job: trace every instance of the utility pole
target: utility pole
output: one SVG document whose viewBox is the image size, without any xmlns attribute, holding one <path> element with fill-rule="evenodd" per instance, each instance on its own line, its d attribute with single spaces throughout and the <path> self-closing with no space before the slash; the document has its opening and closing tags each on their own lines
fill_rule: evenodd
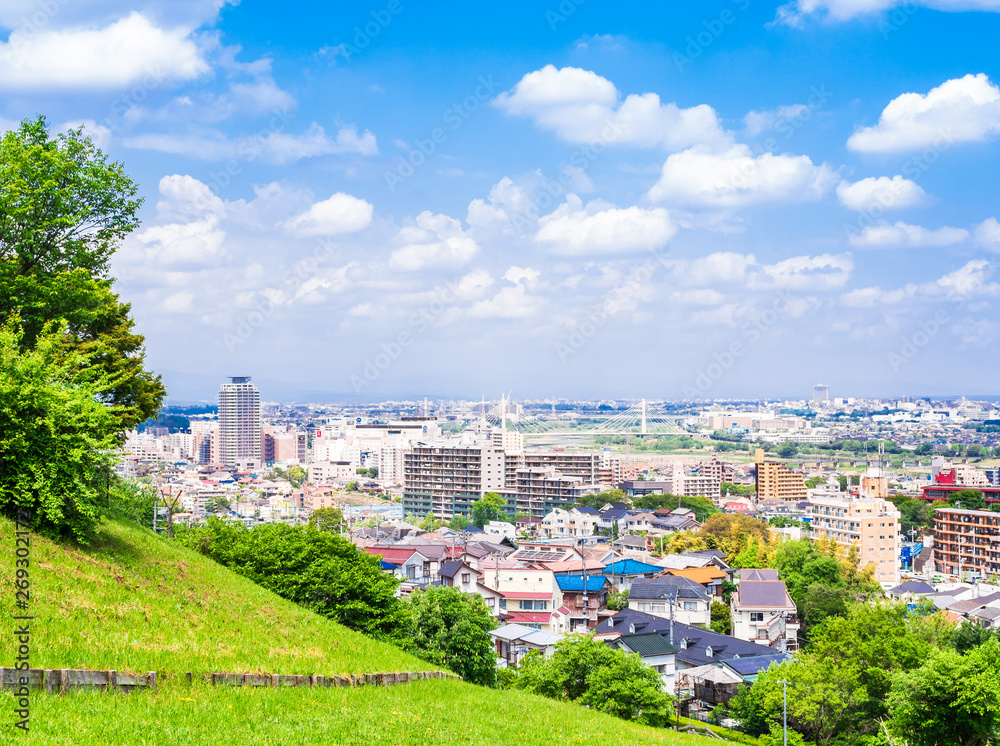
<svg viewBox="0 0 1000 746">
<path fill-rule="evenodd" d="M 783 679 L 782 681 L 783 689 L 783 746 L 787 746 L 787 680 Z"/>
</svg>

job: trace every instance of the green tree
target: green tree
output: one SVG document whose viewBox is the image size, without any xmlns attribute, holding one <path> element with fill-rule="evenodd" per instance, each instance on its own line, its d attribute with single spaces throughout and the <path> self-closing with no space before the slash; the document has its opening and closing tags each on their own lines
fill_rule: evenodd
<svg viewBox="0 0 1000 746">
<path fill-rule="evenodd" d="M 459 514 L 455 514 L 448 524 L 449 528 L 458 531 L 462 531 L 470 525 L 470 520 Z"/>
<path fill-rule="evenodd" d="M 628 588 L 619 592 L 615 592 L 609 593 L 607 601 L 607 609 L 614 611 L 619 611 L 628 608 L 629 594 Z"/>
<path fill-rule="evenodd" d="M 349 481 L 345 486 L 345 490 L 348 492 L 355 492 L 359 491 L 359 483 L 356 481 Z"/>
<path fill-rule="evenodd" d="M 336 534 L 318 531 L 310 527 L 271 523 L 249 528 L 241 524 L 212 517 L 202 526 L 193 528 L 187 536 L 181 535 L 178 540 L 276 594 L 358 631 L 384 639 L 404 640 L 409 637 L 410 624 L 409 607 L 395 596 L 400 580 L 382 571 L 379 557 L 360 552 L 350 541 Z"/>
<path fill-rule="evenodd" d="M 309 518 L 308 525 L 319 531 L 324 532 L 340 533 L 345 523 L 343 514 L 340 509 L 331 507 L 322 507 L 313 511 Z"/>
<path fill-rule="evenodd" d="M 934 651 L 926 663 L 916 670 L 896 672 L 892 680 L 892 690 L 889 699 L 890 729 L 912 746 L 950 746 L 955 743 L 964 746 L 985 746 L 995 743 L 1000 729 L 1000 672 L 995 664 L 1000 656 L 1000 643 L 994 638 L 964 656 L 945 650 Z"/>
<path fill-rule="evenodd" d="M 109 501 L 110 470 L 118 443 L 118 419 L 113 408 L 100 403 L 100 396 L 108 385 L 101 370 L 89 368 L 81 352 L 66 354 L 60 349 L 62 333 L 55 331 L 39 336 L 31 348 L 23 347 L 20 330 L 10 324 L 0 327 L 0 510 L 11 518 L 20 513 L 35 530 L 85 543 L 90 540 Z"/>
<path fill-rule="evenodd" d="M 997 637 L 996 631 L 965 620 L 960 626 L 956 628 L 950 638 L 950 642 L 956 652 L 963 655 Z"/>
<path fill-rule="evenodd" d="M 161 379 L 144 368 L 143 336 L 134 333 L 130 310 L 113 292 L 109 270 L 111 257 L 124 238 L 138 226 L 137 212 L 142 202 L 135 198 L 138 188 L 117 163 L 111 163 L 79 129 L 51 138 L 44 117 L 26 121 L 0 138 L 0 324 L 17 318 L 22 330 L 18 340 L 22 350 L 30 349 L 48 331 L 50 322 L 61 321 L 59 344 L 52 350 L 85 362 L 95 379 L 103 379 L 103 385 L 92 394 L 96 400 L 108 405 L 122 432 L 157 414 L 165 393 Z"/>
<path fill-rule="evenodd" d="M 710 628 L 714 631 L 727 635 L 731 634 L 732 630 L 732 620 L 730 607 L 725 603 L 713 601 L 711 605 L 710 614 L 711 617 Z"/>
<path fill-rule="evenodd" d="M 961 505 L 961 509 L 972 510 L 982 510 L 987 506 L 981 490 L 971 489 L 957 491 L 950 494 L 947 501 L 951 505 Z"/>
<path fill-rule="evenodd" d="M 490 632 L 497 625 L 481 596 L 462 592 L 454 587 L 432 586 L 422 591 L 415 591 L 410 598 L 414 628 L 412 640 L 418 655 L 434 663 L 446 666 L 463 677 L 468 682 L 493 687 L 497 686 L 496 656 Z"/>
<path fill-rule="evenodd" d="M 298 465 L 293 465 L 288 469 L 287 476 L 293 487 L 298 488 L 307 480 L 308 476 L 306 469 Z"/>
<path fill-rule="evenodd" d="M 500 495 L 494 492 L 487 492 L 483 497 L 472 504 L 472 523 L 479 528 L 483 528 L 489 521 L 499 521 L 512 522 L 506 511 L 506 500 Z"/>
<path fill-rule="evenodd" d="M 672 698 L 663 692 L 661 679 L 655 671 L 644 664 L 638 656 L 615 649 L 589 635 L 573 635 L 558 642 L 551 659 L 528 655 L 522 662 L 514 687 L 556 699 L 577 701 L 581 704 L 622 718 L 652 725 L 664 725 L 673 713 Z"/>
</svg>

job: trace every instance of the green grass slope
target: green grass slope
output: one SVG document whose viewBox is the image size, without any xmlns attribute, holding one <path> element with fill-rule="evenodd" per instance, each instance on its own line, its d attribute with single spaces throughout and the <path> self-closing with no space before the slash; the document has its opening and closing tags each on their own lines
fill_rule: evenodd
<svg viewBox="0 0 1000 746">
<path fill-rule="evenodd" d="M 371 640 L 279 598 L 197 554 L 135 526 L 109 522 L 95 545 L 83 551 L 32 536 L 32 668 L 111 668 L 137 672 L 157 670 L 160 682 L 158 692 L 112 693 L 77 691 L 64 695 L 32 694 L 30 737 L 14 731 L 14 699 L 9 692 L 0 696 L 0 743 L 204 744 L 209 743 L 268 744 L 310 743 L 343 744 L 631 743 L 700 744 L 701 738 L 637 726 L 576 706 L 517 692 L 492 691 L 453 680 L 422 681 L 396 687 L 347 689 L 244 689 L 212 687 L 198 681 L 197 674 L 223 670 L 296 674 L 426 670 L 432 667 L 390 645 Z M 0 582 L 4 589 L 0 611 L 7 620 L 13 615 L 13 523 L 0 518 Z M 14 642 L 8 633 L 0 641 L 1 665 L 12 666 Z M 197 682 L 189 686 L 181 674 L 193 671 Z"/>
</svg>

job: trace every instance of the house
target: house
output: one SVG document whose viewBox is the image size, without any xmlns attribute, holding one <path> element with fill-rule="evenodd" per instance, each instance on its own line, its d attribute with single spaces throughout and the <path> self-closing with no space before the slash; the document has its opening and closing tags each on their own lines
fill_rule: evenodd
<svg viewBox="0 0 1000 746">
<path fill-rule="evenodd" d="M 640 578 L 632 583 L 629 596 L 629 609 L 640 611 L 667 618 L 673 618 L 675 621 L 694 626 L 707 626 L 710 622 L 710 610 L 711 600 L 703 587 L 686 578 L 673 576 L 663 576 L 652 579 Z"/>
<path fill-rule="evenodd" d="M 930 584 L 920 581 L 913 580 L 905 582 L 890 589 L 886 593 L 892 600 L 903 601 L 909 604 L 916 604 L 923 598 L 927 597 L 934 594 L 934 588 Z"/>
<path fill-rule="evenodd" d="M 618 502 L 604 507 L 604 508 L 599 514 L 599 527 L 604 530 L 614 534 L 613 532 L 624 533 L 627 519 L 632 513 L 631 509 L 624 503 Z"/>
<path fill-rule="evenodd" d="M 651 527 L 653 522 L 656 518 L 655 514 L 651 512 L 638 512 L 626 518 L 625 526 L 627 531 L 632 532 L 643 532 L 648 531 Z"/>
<path fill-rule="evenodd" d="M 761 577 L 765 579 L 742 579 L 731 599 L 731 614 L 734 637 L 781 651 L 796 649 L 799 626 L 796 607 L 787 591 L 784 581 L 779 580 L 777 570 L 755 571 L 754 577 Z"/>
<path fill-rule="evenodd" d="M 677 649 L 662 635 L 656 632 L 624 634 L 614 639 L 605 639 L 606 643 L 613 647 L 617 647 L 627 653 L 633 653 L 639 655 L 644 663 L 652 668 L 661 676 L 662 688 L 666 693 L 673 695 L 675 690 L 675 678 Z"/>
<path fill-rule="evenodd" d="M 633 559 L 623 559 L 611 563 L 605 566 L 603 570 L 604 574 L 608 576 L 612 592 L 628 591 L 636 578 L 652 578 L 662 572 L 662 568 L 657 565 L 646 563 Z"/>
<path fill-rule="evenodd" d="M 513 524 L 503 521 L 490 521 L 484 525 L 484 531 L 486 535 L 492 538 L 499 539 L 507 538 L 513 540 L 516 535 L 516 528 Z"/>
<path fill-rule="evenodd" d="M 675 569 L 668 569 L 664 573 L 680 577 L 684 577 L 704 587 L 709 596 L 721 598 L 723 594 L 722 583 L 728 580 L 729 575 L 715 566 L 711 565 L 706 567 Z"/>
<path fill-rule="evenodd" d="M 541 534 L 543 538 L 587 537 L 594 536 L 599 529 L 600 515 L 592 508 L 574 508 L 567 510 L 560 508 L 555 508 L 542 519 Z"/>
<path fill-rule="evenodd" d="M 442 563 L 439 571 L 440 583 L 444 586 L 457 588 L 467 593 L 475 593 L 479 584 L 479 575 L 475 568 L 465 562 L 458 560 L 449 560 Z"/>
<path fill-rule="evenodd" d="M 431 560 L 415 548 L 404 547 L 368 546 L 363 549 L 367 553 L 376 556 L 382 556 L 382 570 L 391 572 L 405 582 L 417 584 L 425 584 L 430 582 L 434 579 L 431 574 Z"/>
<path fill-rule="evenodd" d="M 623 552 L 633 551 L 634 552 L 645 552 L 646 542 L 646 538 L 642 536 L 624 535 L 615 541 L 611 546 L 617 550 Z"/>
<path fill-rule="evenodd" d="M 518 624 L 507 624 L 489 632 L 493 639 L 498 659 L 498 667 L 516 667 L 524 656 L 536 649 L 545 657 L 551 657 L 556 644 L 564 635 L 544 631 Z"/>
<path fill-rule="evenodd" d="M 664 636 L 677 650 L 675 661 L 678 674 L 685 669 L 735 659 L 755 658 L 761 656 L 773 657 L 775 653 L 761 646 L 703 628 L 696 627 L 631 609 L 625 609 L 601 622 L 593 633 L 597 639 L 612 639 L 617 636 L 647 632 L 656 632 Z M 788 655 L 778 655 L 781 660 L 788 660 Z"/>
<path fill-rule="evenodd" d="M 554 576 L 558 587 L 562 594 L 561 606 L 568 609 L 569 632 L 584 632 L 597 626 L 599 613 L 607 610 L 608 580 L 602 575 L 559 575 Z"/>
</svg>

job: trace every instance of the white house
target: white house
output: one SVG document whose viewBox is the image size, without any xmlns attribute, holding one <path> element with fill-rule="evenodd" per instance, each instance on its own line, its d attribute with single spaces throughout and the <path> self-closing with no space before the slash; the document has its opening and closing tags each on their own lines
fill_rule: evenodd
<svg viewBox="0 0 1000 746">
<path fill-rule="evenodd" d="M 733 594 L 731 602 L 732 636 L 783 652 L 796 649 L 799 625 L 796 615 L 796 607 L 787 591 L 784 581 L 778 580 L 778 570 L 742 570 L 737 592 Z"/>
<path fill-rule="evenodd" d="M 652 579 L 642 578 L 635 579 L 631 586 L 629 598 L 629 609 L 643 612 L 666 619 L 673 617 L 674 621 L 693 626 L 706 627 L 710 624 L 710 612 L 711 600 L 704 587 L 686 578 L 673 576 L 666 576 Z"/>
<path fill-rule="evenodd" d="M 590 508 L 573 508 L 569 510 L 555 508 L 543 518 L 539 534 L 544 538 L 588 537 L 596 535 L 600 522 L 600 515 L 594 510 Z"/>
</svg>

